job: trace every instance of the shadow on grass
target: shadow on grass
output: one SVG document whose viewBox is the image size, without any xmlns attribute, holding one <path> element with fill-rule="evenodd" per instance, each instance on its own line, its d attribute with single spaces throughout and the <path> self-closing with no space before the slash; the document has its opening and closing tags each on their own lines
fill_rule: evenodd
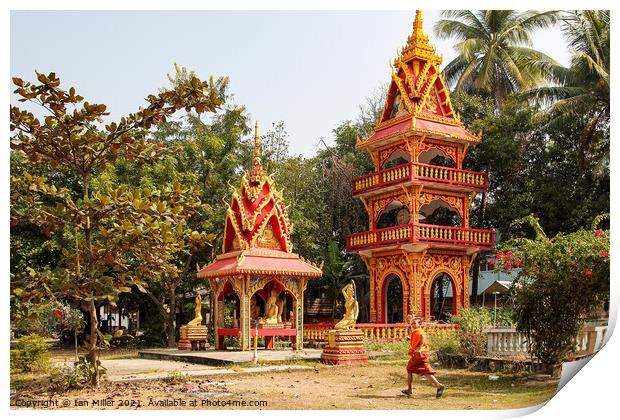
<svg viewBox="0 0 620 420">
<path fill-rule="evenodd" d="M 368 399 L 401 399 L 405 400 L 409 398 L 399 392 L 400 396 L 396 394 L 387 396 L 383 395 L 363 394 L 355 394 L 349 395 L 347 396 L 351 398 Z"/>
<path fill-rule="evenodd" d="M 548 391 L 552 388 L 557 388 L 557 381 L 540 382 L 539 384 L 530 384 L 526 385 L 522 383 L 522 377 L 515 375 L 502 375 L 496 380 L 489 380 L 489 375 L 485 373 L 470 375 L 442 374 L 439 372 L 437 377 L 441 382 L 463 394 L 467 393 L 467 391 L 474 392 L 478 394 L 484 392 L 496 394 L 502 393 L 509 394 L 530 394 L 537 391 Z"/>
</svg>

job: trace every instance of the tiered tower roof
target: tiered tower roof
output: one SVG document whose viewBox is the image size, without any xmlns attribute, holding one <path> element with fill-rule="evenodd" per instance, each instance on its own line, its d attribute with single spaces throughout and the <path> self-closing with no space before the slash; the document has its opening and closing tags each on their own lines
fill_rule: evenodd
<svg viewBox="0 0 620 420">
<path fill-rule="evenodd" d="M 447 87 L 439 68 L 442 62 L 442 57 L 436 54 L 435 47 L 429 43 L 429 38 L 422 30 L 422 12 L 417 10 L 413 26 L 413 32 L 408 38 L 407 42 L 391 65 L 392 70 L 391 81 L 383 111 L 371 136 L 358 142 L 358 147 L 371 146 L 386 137 L 391 137 L 399 133 L 412 132 L 451 139 L 458 142 L 479 143 L 482 135 L 475 135 L 465 128 L 458 113 L 454 110 Z"/>
<path fill-rule="evenodd" d="M 243 274 L 292 275 L 298 276 L 315 277 L 321 276 L 321 270 L 292 253 L 291 231 L 293 227 L 289 220 L 288 215 L 281 191 L 277 190 L 272 176 L 266 173 L 261 163 L 261 143 L 256 124 L 252 166 L 242 177 L 240 190 L 233 188 L 231 202 L 227 210 L 224 230 L 223 251 L 211 264 L 199 271 L 198 277 L 217 277 L 226 275 Z"/>
<path fill-rule="evenodd" d="M 289 252 L 293 251 L 290 236 L 292 228 L 282 196 L 282 192 L 277 190 L 273 178 L 265 172 L 261 162 L 261 144 L 257 126 L 256 125 L 252 168 L 242 176 L 240 192 L 233 188 L 231 203 L 228 207 L 226 218 L 224 235 L 223 252 L 256 248 L 274 249 Z"/>
</svg>

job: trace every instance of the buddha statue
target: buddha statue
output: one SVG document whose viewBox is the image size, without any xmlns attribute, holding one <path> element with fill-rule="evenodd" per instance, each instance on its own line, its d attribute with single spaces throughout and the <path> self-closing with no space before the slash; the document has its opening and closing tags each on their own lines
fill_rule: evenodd
<svg viewBox="0 0 620 420">
<path fill-rule="evenodd" d="M 355 327 L 356 321 L 359 314 L 359 308 L 357 300 L 356 300 L 354 283 L 349 283 L 342 289 L 342 293 L 345 299 L 345 313 L 342 319 L 336 324 L 334 328 L 338 330 L 345 329 L 351 329 Z"/>
<path fill-rule="evenodd" d="M 279 299 L 277 300 L 278 314 L 278 321 L 279 323 L 283 322 L 282 315 L 283 315 L 284 307 L 285 302 L 284 299 Z"/>
<path fill-rule="evenodd" d="M 278 303 L 278 299 L 279 293 L 277 289 L 272 289 L 269 297 L 266 304 L 266 309 L 265 314 L 266 316 L 264 320 L 265 324 L 275 324 L 279 322 L 280 316 Z"/>
<path fill-rule="evenodd" d="M 202 321 L 201 308 L 201 296 L 197 294 L 195 301 L 195 316 L 192 320 L 187 323 L 188 326 L 197 326 L 201 325 Z"/>
</svg>

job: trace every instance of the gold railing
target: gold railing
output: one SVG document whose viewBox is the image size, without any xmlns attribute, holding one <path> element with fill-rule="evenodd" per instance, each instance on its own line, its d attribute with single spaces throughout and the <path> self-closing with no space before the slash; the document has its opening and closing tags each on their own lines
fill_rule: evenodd
<svg viewBox="0 0 620 420">
<path fill-rule="evenodd" d="M 407 243 L 440 243 L 449 244 L 457 246 L 474 246 L 488 248 L 492 248 L 494 243 L 494 231 L 455 227 L 421 224 L 409 224 L 399 226 L 358 233 L 347 236 L 347 250 L 353 250 L 388 245 Z"/>
<path fill-rule="evenodd" d="M 416 232 L 415 237 L 421 240 L 426 240 L 444 242 L 470 243 L 479 244 L 488 244 L 493 245 L 494 231 L 485 230 L 469 229 L 431 225 L 417 224 L 415 226 Z"/>
<path fill-rule="evenodd" d="M 387 341 L 402 340 L 408 339 L 410 334 L 408 325 L 404 323 L 393 324 L 379 323 L 357 323 L 356 328 L 362 330 L 364 334 L 364 338 L 368 340 L 383 340 Z M 303 337 L 305 341 L 323 342 L 327 341 L 328 331 L 333 328 L 334 324 L 325 323 L 319 324 L 304 324 L 303 329 Z M 439 324 L 430 323 L 423 325 L 425 330 L 430 331 L 458 328 L 458 324 Z"/>
<path fill-rule="evenodd" d="M 419 181 L 425 181 L 482 191 L 486 189 L 487 181 L 487 173 L 469 171 L 458 169 L 419 163 L 408 163 L 376 172 L 354 179 L 352 183 L 353 194 L 359 194 L 363 192 L 402 182 L 418 180 Z"/>
<path fill-rule="evenodd" d="M 390 242 L 403 240 L 411 237 L 412 229 L 412 225 L 405 225 L 401 226 L 398 226 L 394 228 L 380 231 L 379 236 L 379 240 L 382 242 Z"/>
</svg>

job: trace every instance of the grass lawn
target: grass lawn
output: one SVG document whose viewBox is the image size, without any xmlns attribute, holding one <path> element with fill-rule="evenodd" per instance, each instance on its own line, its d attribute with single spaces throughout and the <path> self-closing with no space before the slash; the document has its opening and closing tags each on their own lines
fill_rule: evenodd
<svg viewBox="0 0 620 420">
<path fill-rule="evenodd" d="M 267 401 L 266 409 L 495 409 L 520 408 L 539 404 L 550 399 L 556 391 L 557 381 L 539 381 L 530 379 L 527 375 L 499 374 L 499 380 L 489 380 L 489 373 L 468 371 L 464 369 L 452 370 L 438 369 L 438 377 L 447 387 L 443 398 L 436 399 L 434 389 L 427 380 L 418 377 L 414 379 L 413 397 L 405 397 L 399 391 L 405 387 L 406 377 L 405 366 L 406 360 L 393 360 L 371 361 L 368 365 L 348 366 L 324 366 L 317 362 L 304 362 L 309 369 L 276 371 L 257 373 L 241 373 L 189 378 L 182 375 L 172 376 L 168 379 L 134 382 L 104 382 L 98 390 L 87 388 L 58 393 L 44 386 L 45 381 L 30 382 L 23 379 L 19 385 L 12 379 L 12 386 L 17 388 L 11 398 L 12 406 L 18 400 L 33 400 L 68 399 L 72 402 L 68 408 L 75 408 L 73 401 L 79 399 L 88 401 L 109 398 L 115 402 L 110 408 L 118 408 L 118 401 L 126 399 L 133 400 L 143 408 L 172 408 L 148 405 L 150 401 L 168 401 L 176 399 L 188 402 L 186 408 L 210 408 L 201 405 L 202 400 L 236 402 Z M 199 400 L 198 407 L 189 407 L 190 400 Z M 234 408 L 218 406 L 213 408 Z"/>
</svg>

